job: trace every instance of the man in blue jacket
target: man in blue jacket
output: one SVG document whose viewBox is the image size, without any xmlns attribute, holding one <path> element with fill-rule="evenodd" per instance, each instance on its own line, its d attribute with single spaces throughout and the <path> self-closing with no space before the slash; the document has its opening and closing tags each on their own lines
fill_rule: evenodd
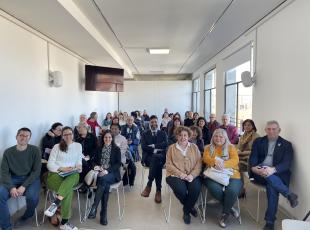
<svg viewBox="0 0 310 230">
<path fill-rule="evenodd" d="M 150 118 L 150 129 L 144 132 L 142 138 L 141 146 L 143 151 L 142 156 L 142 165 L 149 167 L 149 172 L 148 181 L 147 185 L 144 190 L 140 195 L 144 197 L 149 197 L 151 190 L 151 188 L 154 178 L 156 183 L 156 187 L 155 202 L 157 203 L 161 203 L 161 191 L 162 173 L 162 169 L 165 163 L 166 159 L 166 150 L 168 145 L 168 141 L 166 133 L 164 131 L 158 130 L 158 119 L 154 114 Z"/>
<path fill-rule="evenodd" d="M 289 185 L 291 172 L 290 169 L 293 157 L 293 151 L 291 143 L 279 136 L 281 130 L 278 121 L 269 121 L 265 128 L 266 136 L 256 139 L 253 144 L 249 160 L 250 178 L 253 178 L 255 182 L 266 186 L 266 189 L 268 205 L 265 215 L 265 219 L 266 223 L 263 230 L 273 230 L 278 206 L 279 194 L 281 194 L 287 198 L 292 208 L 296 207 L 298 204 L 298 196 L 289 190 Z"/>
</svg>

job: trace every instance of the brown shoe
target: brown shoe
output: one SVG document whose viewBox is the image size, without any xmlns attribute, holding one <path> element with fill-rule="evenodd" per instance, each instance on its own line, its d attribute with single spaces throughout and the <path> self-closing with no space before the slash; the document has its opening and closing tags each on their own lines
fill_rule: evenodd
<svg viewBox="0 0 310 230">
<path fill-rule="evenodd" d="M 161 201 L 161 191 L 156 191 L 155 198 L 155 202 L 157 203 L 161 203 L 162 199 Z"/>
<path fill-rule="evenodd" d="M 145 197 L 149 197 L 149 195 L 151 191 L 151 187 L 150 186 L 146 186 L 142 193 L 141 192 L 141 196 Z"/>
</svg>

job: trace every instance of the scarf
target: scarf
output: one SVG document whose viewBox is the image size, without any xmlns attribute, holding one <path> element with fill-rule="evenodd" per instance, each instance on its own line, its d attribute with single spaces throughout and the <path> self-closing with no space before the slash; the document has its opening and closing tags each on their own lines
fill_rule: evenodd
<svg viewBox="0 0 310 230">
<path fill-rule="evenodd" d="M 110 163 L 111 147 L 113 145 L 106 146 L 105 144 L 102 149 L 101 156 L 101 165 L 103 169 L 107 169 L 110 167 Z"/>
<path fill-rule="evenodd" d="M 253 135 L 254 137 L 255 132 L 253 129 L 252 131 L 248 133 L 244 133 L 240 138 L 239 142 L 240 150 L 241 152 L 246 150 L 247 146 L 249 143 L 250 142 L 253 140 Z"/>
<path fill-rule="evenodd" d="M 224 144 L 222 147 L 222 154 L 221 158 L 226 161 L 227 160 L 229 159 L 228 146 L 229 145 Z M 210 156 L 213 157 L 215 153 L 216 145 L 215 147 L 212 143 L 210 146 Z"/>
</svg>

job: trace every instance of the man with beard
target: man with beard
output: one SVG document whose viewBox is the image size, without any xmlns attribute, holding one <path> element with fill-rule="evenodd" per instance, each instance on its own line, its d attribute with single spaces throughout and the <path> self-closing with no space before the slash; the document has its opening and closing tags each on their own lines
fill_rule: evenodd
<svg viewBox="0 0 310 230">
<path fill-rule="evenodd" d="M 154 114 L 150 118 L 150 129 L 143 133 L 142 140 L 141 144 L 143 153 L 142 154 L 142 165 L 148 167 L 149 167 L 149 171 L 148 182 L 144 190 L 140 195 L 144 197 L 149 197 L 153 181 L 155 178 L 156 186 L 155 203 L 161 203 L 161 189 L 162 173 L 162 169 L 165 163 L 166 159 L 166 151 L 168 144 L 167 136 L 165 132 L 158 129 L 158 119 Z"/>
</svg>

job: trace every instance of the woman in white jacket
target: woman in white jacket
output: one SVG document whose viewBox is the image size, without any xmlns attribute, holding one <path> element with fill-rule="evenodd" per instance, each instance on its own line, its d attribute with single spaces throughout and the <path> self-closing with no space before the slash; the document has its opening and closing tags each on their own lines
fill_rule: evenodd
<svg viewBox="0 0 310 230">
<path fill-rule="evenodd" d="M 60 225 L 60 229 L 65 230 L 77 230 L 77 228 L 67 221 L 71 216 L 71 206 L 73 194 L 73 187 L 78 183 L 79 179 L 79 173 L 82 169 L 82 157 L 83 157 L 81 144 L 73 141 L 73 130 L 69 127 L 64 127 L 62 130 L 62 139 L 60 143 L 55 145 L 52 150 L 48 161 L 47 166 L 49 172 L 47 180 L 47 187 L 51 190 L 56 192 L 57 194 L 55 201 L 51 205 L 44 213 L 50 217 L 54 215 L 58 207 L 61 206 L 61 214 L 62 220 Z M 60 175 L 64 173 L 67 175 Z"/>
</svg>

